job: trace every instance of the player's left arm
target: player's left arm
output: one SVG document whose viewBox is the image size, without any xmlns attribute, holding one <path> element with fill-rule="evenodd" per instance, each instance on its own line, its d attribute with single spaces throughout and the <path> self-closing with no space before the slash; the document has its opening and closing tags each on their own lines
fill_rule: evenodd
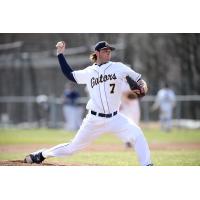
<svg viewBox="0 0 200 200">
<path fill-rule="evenodd" d="M 145 96 L 148 90 L 148 89 L 146 81 L 145 81 L 141 78 L 141 74 L 136 72 L 129 67 L 125 67 L 126 69 L 126 74 L 127 72 L 126 79 L 132 91 L 138 95 L 138 97 L 141 97 Z"/>
<path fill-rule="evenodd" d="M 148 90 L 147 84 L 144 80 L 140 78 L 136 81 L 129 76 L 126 76 L 127 83 L 128 83 L 131 90 L 133 94 L 135 94 L 136 97 L 141 97 L 145 96 Z"/>
</svg>

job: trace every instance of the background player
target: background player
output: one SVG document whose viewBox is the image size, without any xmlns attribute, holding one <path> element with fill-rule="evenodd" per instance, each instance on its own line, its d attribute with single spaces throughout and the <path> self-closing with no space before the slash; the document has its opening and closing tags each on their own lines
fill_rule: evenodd
<svg viewBox="0 0 200 200">
<path fill-rule="evenodd" d="M 75 87 L 74 83 L 70 82 L 72 83 L 66 83 L 65 85 L 65 89 L 63 93 L 63 113 L 65 121 L 65 127 L 64 125 L 65 130 L 73 131 L 77 130 L 80 126 L 82 117 L 81 107 L 78 105 L 78 101 L 80 96 L 79 92 L 75 89 Z"/>
<path fill-rule="evenodd" d="M 134 123 L 139 126 L 141 112 L 140 111 L 140 106 L 139 101 L 137 97 L 133 95 L 132 91 L 131 91 L 129 86 L 127 82 L 124 82 L 122 89 L 122 95 L 120 109 L 120 113 L 124 114 L 127 117 Z M 131 148 L 132 146 L 131 142 L 127 141 L 125 143 L 126 147 Z"/>
<path fill-rule="evenodd" d="M 159 109 L 159 116 L 161 128 L 161 130 L 166 131 L 170 131 L 172 127 L 172 123 L 173 109 L 175 107 L 176 101 L 176 97 L 174 92 L 171 88 L 170 90 L 168 83 L 165 83 L 165 87 L 163 88 L 158 91 L 154 105 L 152 107 L 153 112 L 154 110 Z"/>
<path fill-rule="evenodd" d="M 138 98 L 132 95 L 132 91 L 131 91 L 129 86 L 125 81 L 122 91 L 123 91 L 122 94 L 120 110 L 121 114 L 122 113 L 132 120 L 132 121 L 138 125 L 139 125 L 140 119 L 140 115 L 141 115 L 140 111 L 140 107 Z"/>
<path fill-rule="evenodd" d="M 74 71 L 70 67 L 64 57 L 65 43 L 60 41 L 57 45 L 57 49 L 58 59 L 63 73 L 68 79 L 79 84 L 86 84 L 90 95 L 90 99 L 86 107 L 88 109 L 88 113 L 76 135 L 70 143 L 61 144 L 45 150 L 40 150 L 25 157 L 25 162 L 30 163 L 41 163 L 45 158 L 52 157 L 65 156 L 70 155 L 84 148 L 100 135 L 106 132 L 112 132 L 122 139 L 124 141 L 130 140 L 134 144 L 134 148 L 140 164 L 146 166 L 152 165 L 150 155 L 150 151 L 148 145 L 141 129 L 121 114 L 119 112 L 119 108 L 122 94 L 121 87 L 123 82 L 126 81 L 126 76 L 129 75 L 133 80 L 137 81 L 139 88 L 136 92 L 144 95 L 147 91 L 147 84 L 141 79 L 141 75 L 125 65 L 118 62 L 111 62 L 111 51 L 116 49 L 104 41 L 100 41 L 95 46 L 95 51 L 90 57 L 94 64 L 82 70 Z"/>
</svg>

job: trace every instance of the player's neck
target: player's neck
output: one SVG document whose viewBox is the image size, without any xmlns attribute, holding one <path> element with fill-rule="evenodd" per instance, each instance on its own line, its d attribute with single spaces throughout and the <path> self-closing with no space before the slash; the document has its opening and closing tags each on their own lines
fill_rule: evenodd
<svg viewBox="0 0 200 200">
<path fill-rule="evenodd" d="M 100 66 L 109 62 L 110 61 L 103 62 L 97 61 L 95 64 L 99 66 Z"/>
</svg>

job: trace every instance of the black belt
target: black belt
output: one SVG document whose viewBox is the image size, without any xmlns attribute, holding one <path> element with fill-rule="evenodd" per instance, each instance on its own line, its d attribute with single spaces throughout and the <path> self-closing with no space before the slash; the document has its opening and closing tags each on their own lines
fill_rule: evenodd
<svg viewBox="0 0 200 200">
<path fill-rule="evenodd" d="M 96 112 L 91 110 L 91 114 L 96 115 L 100 117 L 104 117 L 109 118 L 116 115 L 117 113 L 117 111 L 114 112 L 109 114 L 99 113 Z"/>
</svg>

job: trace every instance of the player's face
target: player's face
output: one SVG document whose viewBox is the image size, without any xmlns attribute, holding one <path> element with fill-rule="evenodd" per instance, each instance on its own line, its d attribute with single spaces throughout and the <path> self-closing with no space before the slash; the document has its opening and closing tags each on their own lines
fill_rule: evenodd
<svg viewBox="0 0 200 200">
<path fill-rule="evenodd" d="M 103 63 L 110 61 L 111 57 L 111 50 L 109 49 L 103 49 L 99 51 L 97 55 L 97 57 L 98 57 L 100 62 Z"/>
</svg>

